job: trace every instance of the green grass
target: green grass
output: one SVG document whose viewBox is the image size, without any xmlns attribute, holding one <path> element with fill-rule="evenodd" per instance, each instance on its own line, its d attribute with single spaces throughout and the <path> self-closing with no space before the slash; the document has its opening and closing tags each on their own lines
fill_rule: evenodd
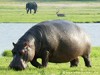
<svg viewBox="0 0 100 75">
<path fill-rule="evenodd" d="M 11 51 L 12 50 L 5 50 L 2 54 L 2 56 L 12 57 L 13 55 Z"/>
<path fill-rule="evenodd" d="M 99 2 L 93 1 L 92 3 L 92 1 L 90 2 L 84 1 L 85 2 L 81 1 L 83 2 L 79 1 L 75 2 L 76 1 L 66 1 L 50 2 L 38 2 L 38 10 L 37 14 L 26 14 L 25 6 L 26 2 L 25 1 L 23 2 L 18 2 L 10 0 L 8 1 L 0 1 L 0 22 L 40 22 L 46 20 L 60 19 L 69 20 L 75 22 L 100 22 L 100 6 Z M 63 13 L 67 16 L 63 17 L 58 17 L 57 18 L 56 13 L 58 9 L 60 9 L 60 13 Z"/>
<path fill-rule="evenodd" d="M 8 66 L 12 59 L 11 57 L 0 57 L 0 75 L 20 75 L 18 74 L 23 75 L 100 75 L 100 63 L 99 65 L 100 61 L 100 50 L 99 52 L 100 48 L 100 47 L 93 47 L 92 50 L 90 58 L 91 59 L 92 67 L 90 68 L 88 68 L 84 66 L 84 62 L 82 58 L 80 56 L 80 62 L 78 67 L 71 68 L 69 67 L 69 63 L 64 63 L 60 64 L 50 63 L 48 64 L 47 68 L 39 69 L 34 67 L 29 63 L 28 62 L 29 68 L 26 69 L 22 71 L 15 71 L 8 68 Z"/>
</svg>

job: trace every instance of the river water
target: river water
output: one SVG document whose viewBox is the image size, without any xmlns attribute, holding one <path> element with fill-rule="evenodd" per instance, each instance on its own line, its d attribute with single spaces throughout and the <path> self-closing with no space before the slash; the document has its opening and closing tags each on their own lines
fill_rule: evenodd
<svg viewBox="0 0 100 75">
<path fill-rule="evenodd" d="M 10 51 L 13 47 L 12 42 L 15 42 L 16 43 L 19 38 L 30 28 L 36 24 L 34 23 L 0 23 L 0 56 L 1 54 L 4 50 L 9 50 L 10 48 Z M 77 25 L 81 27 L 85 32 L 89 34 L 90 38 L 91 38 L 92 46 L 100 46 L 100 23 L 77 23 Z"/>
</svg>

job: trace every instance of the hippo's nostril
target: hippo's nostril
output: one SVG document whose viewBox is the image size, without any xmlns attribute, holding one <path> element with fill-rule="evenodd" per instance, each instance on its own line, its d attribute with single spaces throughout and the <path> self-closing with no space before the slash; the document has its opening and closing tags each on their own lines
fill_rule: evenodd
<svg viewBox="0 0 100 75">
<path fill-rule="evenodd" d="M 9 66 L 11 69 L 18 70 L 23 70 L 27 67 L 27 63 L 22 59 L 18 56 L 16 56 L 16 58 L 15 56 Z"/>
</svg>

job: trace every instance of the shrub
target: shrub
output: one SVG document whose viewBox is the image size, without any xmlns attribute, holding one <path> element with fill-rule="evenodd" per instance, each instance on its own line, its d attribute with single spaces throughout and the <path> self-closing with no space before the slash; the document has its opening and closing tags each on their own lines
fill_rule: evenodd
<svg viewBox="0 0 100 75">
<path fill-rule="evenodd" d="M 11 50 L 5 50 L 2 54 L 2 56 L 12 57 L 13 56 Z"/>
</svg>

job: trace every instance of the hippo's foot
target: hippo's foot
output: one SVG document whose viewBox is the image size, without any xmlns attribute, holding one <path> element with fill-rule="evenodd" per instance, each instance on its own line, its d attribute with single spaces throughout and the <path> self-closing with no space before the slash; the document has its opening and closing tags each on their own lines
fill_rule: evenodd
<svg viewBox="0 0 100 75">
<path fill-rule="evenodd" d="M 71 61 L 70 62 L 70 67 L 77 67 L 79 62 L 78 58 L 75 59 Z"/>
<path fill-rule="evenodd" d="M 91 67 L 91 62 L 90 64 L 89 56 L 87 55 L 83 55 L 85 56 L 82 56 L 84 60 L 85 64 L 85 66 L 90 67 Z"/>
<path fill-rule="evenodd" d="M 35 60 L 31 61 L 31 64 L 35 67 L 39 68 L 43 68 L 43 66 Z"/>
</svg>

